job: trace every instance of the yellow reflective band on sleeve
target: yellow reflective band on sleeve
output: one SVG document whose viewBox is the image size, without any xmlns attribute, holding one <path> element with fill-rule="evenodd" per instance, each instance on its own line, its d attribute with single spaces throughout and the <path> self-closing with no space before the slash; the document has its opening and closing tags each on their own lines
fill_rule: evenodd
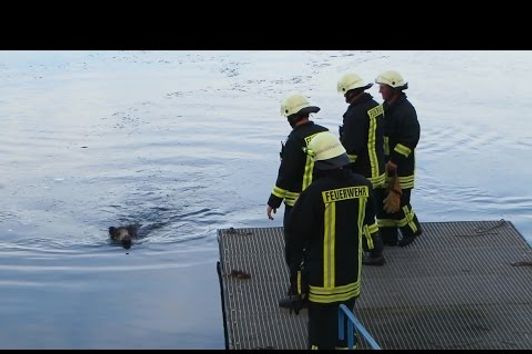
<svg viewBox="0 0 532 354">
<path fill-rule="evenodd" d="M 410 189 L 414 188 L 414 182 L 412 181 L 413 182 L 406 183 L 402 183 L 400 182 L 401 189 Z"/>
<path fill-rule="evenodd" d="M 398 152 L 398 153 L 407 157 L 411 154 L 412 150 L 406 146 L 403 145 L 399 143 L 394 147 L 394 151 Z"/>
<path fill-rule="evenodd" d="M 371 171 L 371 178 L 378 178 L 379 170 L 378 160 L 375 148 L 376 142 L 377 116 L 378 117 L 383 114 L 382 104 L 367 111 L 369 118 L 368 138 L 367 147 Z"/>
<path fill-rule="evenodd" d="M 284 202 L 287 205 L 291 207 L 293 207 L 295 205 L 296 201 L 296 200 L 285 199 Z"/>
<path fill-rule="evenodd" d="M 318 346 L 313 344 L 310 349 L 313 350 L 319 350 L 319 347 Z"/>
<path fill-rule="evenodd" d="M 389 138 L 388 136 L 384 136 L 384 151 L 384 155 L 389 156 L 390 154 L 389 142 Z"/>
<path fill-rule="evenodd" d="M 357 186 L 353 187 L 349 187 L 332 190 L 322 191 L 322 197 L 325 204 L 332 202 L 350 199 L 367 198 L 369 195 L 369 191 L 367 186 Z"/>
<path fill-rule="evenodd" d="M 302 284 L 301 275 L 301 271 L 297 271 L 297 294 L 300 295 L 302 294 Z"/>
<path fill-rule="evenodd" d="M 399 181 L 401 189 L 410 189 L 414 188 L 415 173 L 411 175 L 407 176 L 399 176 Z M 385 179 L 385 186 L 389 186 L 388 185 L 391 180 L 391 177 L 386 176 Z"/>
<path fill-rule="evenodd" d="M 287 191 L 285 197 L 286 198 L 293 199 L 297 199 L 299 197 L 300 193 L 293 192 Z"/>
<path fill-rule="evenodd" d="M 284 201 L 287 205 L 292 206 L 294 205 L 300 193 L 293 192 L 274 186 L 273 191 L 272 189 L 272 194 L 279 198 L 284 199 Z"/>
<path fill-rule="evenodd" d="M 380 176 L 374 177 L 369 178 L 373 186 L 373 188 L 383 187 L 385 185 L 386 181 L 386 174 L 384 171 Z"/>
<path fill-rule="evenodd" d="M 333 288 L 335 284 L 335 228 L 336 206 L 337 205 L 333 202 L 325 204 L 324 219 L 323 263 L 323 282 L 325 288 Z"/>
<path fill-rule="evenodd" d="M 299 194 L 298 193 L 294 193 L 292 196 L 292 194 L 288 196 L 289 195 L 285 196 L 285 197 L 284 201 L 286 205 L 293 206 L 294 206 L 299 196 Z"/>
<path fill-rule="evenodd" d="M 399 184 L 401 185 L 401 189 L 407 189 L 414 188 L 414 181 L 415 175 L 413 174 L 409 176 L 399 177 Z"/>
<path fill-rule="evenodd" d="M 413 173 L 412 175 L 404 176 L 399 176 L 400 183 L 401 182 L 405 183 L 412 182 L 413 182 L 415 178 L 415 176 Z"/>
<path fill-rule="evenodd" d="M 409 176 L 399 177 L 399 182 L 402 190 L 403 189 L 411 189 L 414 187 L 414 183 L 415 175 L 413 174 Z"/>
<path fill-rule="evenodd" d="M 272 194 L 279 198 L 283 199 L 288 191 L 284 189 L 280 188 L 276 186 L 274 186 L 272 192 Z"/>
<path fill-rule="evenodd" d="M 358 156 L 355 154 L 347 154 L 348 157 L 350 162 L 352 163 L 356 162 L 356 160 Z"/>
</svg>

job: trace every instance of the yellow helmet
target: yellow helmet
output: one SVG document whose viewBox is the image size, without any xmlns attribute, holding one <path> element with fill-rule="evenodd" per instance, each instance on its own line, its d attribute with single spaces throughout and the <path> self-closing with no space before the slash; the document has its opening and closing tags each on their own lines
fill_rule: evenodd
<svg viewBox="0 0 532 354">
<path fill-rule="evenodd" d="M 348 73 L 343 75 L 340 79 L 337 84 L 337 91 L 343 95 L 344 95 L 350 90 L 359 88 L 363 88 L 365 90 L 371 87 L 374 84 L 372 83 L 365 84 L 361 77 L 354 73 Z"/>
<path fill-rule="evenodd" d="M 403 77 L 397 72 L 392 70 L 388 71 L 386 71 L 380 74 L 374 81 L 378 84 L 382 84 L 390 86 L 390 87 L 402 90 L 408 88 L 408 83 L 404 81 Z"/>
<path fill-rule="evenodd" d="M 314 136 L 308 145 L 307 152 L 314 159 L 314 168 L 325 170 L 338 168 L 350 163 L 350 162 L 345 149 L 337 137 L 328 131 L 318 133 Z"/>
<path fill-rule="evenodd" d="M 311 106 L 307 99 L 303 96 L 299 94 L 293 94 L 283 100 L 281 104 L 281 115 L 288 117 L 297 114 L 314 113 L 319 112 L 320 108 L 316 106 Z"/>
</svg>

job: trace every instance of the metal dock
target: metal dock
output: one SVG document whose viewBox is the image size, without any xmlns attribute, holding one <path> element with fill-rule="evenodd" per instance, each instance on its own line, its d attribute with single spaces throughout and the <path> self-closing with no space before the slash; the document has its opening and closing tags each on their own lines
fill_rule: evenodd
<svg viewBox="0 0 532 354">
<path fill-rule="evenodd" d="M 423 222 L 424 234 L 407 248 L 385 247 L 386 266 L 364 266 L 362 273 L 362 291 L 355 306 L 355 315 L 383 349 L 532 349 L 532 251 L 525 239 L 508 220 L 493 221 Z M 307 311 L 303 310 L 297 317 L 278 307 L 277 300 L 285 295 L 289 283 L 288 270 L 284 262 L 282 227 L 270 228 L 234 228 L 218 230 L 220 256 L 219 269 L 226 349 L 307 349 Z M 368 344 L 359 339 L 358 348 L 368 349 Z"/>
</svg>

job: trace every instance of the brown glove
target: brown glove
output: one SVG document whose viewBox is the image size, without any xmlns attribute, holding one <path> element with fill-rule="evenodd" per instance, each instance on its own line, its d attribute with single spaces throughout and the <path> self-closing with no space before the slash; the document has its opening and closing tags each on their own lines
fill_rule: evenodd
<svg viewBox="0 0 532 354">
<path fill-rule="evenodd" d="M 392 176 L 396 175 L 397 171 L 397 165 L 391 161 L 388 161 L 385 165 L 385 169 L 388 176 Z"/>
<path fill-rule="evenodd" d="M 392 214 L 398 212 L 400 209 L 402 191 L 401 189 L 399 180 L 396 173 L 396 169 L 392 169 L 391 173 L 392 177 L 388 185 L 388 193 L 387 197 L 383 201 L 383 208 L 387 213 Z"/>
</svg>

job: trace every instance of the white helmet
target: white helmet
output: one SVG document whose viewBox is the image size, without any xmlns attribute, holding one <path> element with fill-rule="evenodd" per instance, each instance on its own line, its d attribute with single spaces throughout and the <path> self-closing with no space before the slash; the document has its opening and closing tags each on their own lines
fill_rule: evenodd
<svg viewBox="0 0 532 354">
<path fill-rule="evenodd" d="M 314 159 L 314 168 L 325 170 L 338 168 L 350 163 L 350 162 L 345 149 L 337 137 L 327 130 L 316 134 L 308 144 L 307 153 Z"/>
<path fill-rule="evenodd" d="M 288 117 L 295 114 L 316 113 L 321 109 L 315 106 L 311 106 L 307 99 L 303 96 L 299 94 L 293 94 L 288 97 L 282 101 L 281 106 L 281 115 Z"/>
<path fill-rule="evenodd" d="M 370 88 L 374 84 L 372 83 L 365 84 L 361 77 L 354 73 L 348 73 L 343 75 L 340 79 L 337 84 L 337 91 L 343 95 L 345 95 L 348 91 L 353 89 L 362 88 L 365 90 Z"/>
<path fill-rule="evenodd" d="M 408 88 L 408 84 L 398 72 L 390 70 L 391 71 L 386 71 L 380 74 L 374 81 L 378 84 L 382 84 L 390 86 L 390 87 L 402 90 Z"/>
</svg>

